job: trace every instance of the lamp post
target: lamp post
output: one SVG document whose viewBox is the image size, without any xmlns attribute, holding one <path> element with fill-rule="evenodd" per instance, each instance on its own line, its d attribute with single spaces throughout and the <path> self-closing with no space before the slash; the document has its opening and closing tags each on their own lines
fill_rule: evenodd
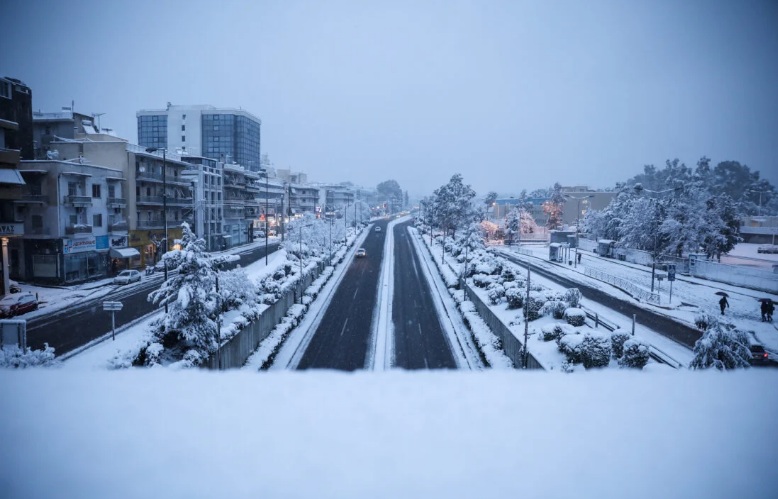
<svg viewBox="0 0 778 499">
<path fill-rule="evenodd" d="M 565 194 L 564 197 L 578 201 L 577 202 L 577 212 L 576 235 L 575 243 L 576 243 L 574 262 L 574 267 L 577 268 L 579 237 L 580 215 L 580 201 L 586 199 L 595 197 L 593 195 L 589 195 L 581 197 L 576 197 L 569 195 Z"/>
<path fill-rule="evenodd" d="M 266 267 L 268 264 L 268 246 L 269 224 L 269 195 L 268 178 L 268 174 L 267 169 L 264 173 L 265 179 L 265 229 L 265 261 Z"/>
<path fill-rule="evenodd" d="M 163 255 L 167 253 L 168 245 L 167 209 L 166 194 L 166 148 L 161 148 L 163 160 L 162 174 L 163 188 L 163 214 L 164 235 L 165 245 Z M 168 277 L 168 272 L 166 260 L 163 260 L 164 272 L 164 281 L 166 284 Z M 150 153 L 160 150 L 160 148 L 150 147 L 145 150 Z M 165 306 L 165 313 L 168 314 L 168 306 L 166 301 Z"/>
</svg>

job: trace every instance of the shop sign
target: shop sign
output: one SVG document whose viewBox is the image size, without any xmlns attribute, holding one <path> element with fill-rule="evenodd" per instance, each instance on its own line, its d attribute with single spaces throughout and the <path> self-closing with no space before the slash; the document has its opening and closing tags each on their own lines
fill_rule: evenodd
<svg viewBox="0 0 778 499">
<path fill-rule="evenodd" d="M 63 239 L 63 254 L 71 254 L 96 250 L 96 238 L 92 237 L 90 238 L 80 239 Z"/>
</svg>

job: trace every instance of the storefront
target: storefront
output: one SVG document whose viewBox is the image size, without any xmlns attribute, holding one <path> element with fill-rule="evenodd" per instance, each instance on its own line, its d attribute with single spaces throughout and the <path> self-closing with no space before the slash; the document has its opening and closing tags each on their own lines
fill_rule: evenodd
<svg viewBox="0 0 778 499">
<path fill-rule="evenodd" d="M 108 263 L 105 251 L 98 251 L 97 246 L 97 239 L 94 237 L 87 237 L 78 239 L 62 238 L 63 269 L 62 276 L 65 283 L 72 283 L 105 277 L 107 274 L 107 267 Z"/>
<path fill-rule="evenodd" d="M 164 246 L 165 234 L 164 230 L 131 230 L 129 234 L 129 248 L 135 249 L 139 254 L 138 267 L 154 266 L 159 260 L 164 251 Z M 171 242 L 182 237 L 182 228 L 178 228 L 168 229 L 168 236 Z M 171 244 L 168 249 L 174 249 Z"/>
</svg>

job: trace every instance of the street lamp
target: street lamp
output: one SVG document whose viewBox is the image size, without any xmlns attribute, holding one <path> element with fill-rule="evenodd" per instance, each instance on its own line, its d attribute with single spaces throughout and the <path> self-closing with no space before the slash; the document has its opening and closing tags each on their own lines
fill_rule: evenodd
<svg viewBox="0 0 778 499">
<path fill-rule="evenodd" d="M 161 149 L 163 160 L 162 176 L 163 186 L 163 218 L 165 247 L 163 255 L 167 252 L 168 246 L 167 208 L 166 195 L 166 148 L 147 147 L 145 151 L 151 153 L 156 152 Z M 163 260 L 164 272 L 164 281 L 166 284 L 168 277 L 167 260 Z M 165 313 L 169 312 L 167 302 L 165 304 Z"/>
<path fill-rule="evenodd" d="M 577 268 L 579 237 L 580 215 L 580 201 L 586 199 L 595 197 L 593 194 L 581 197 L 575 197 L 564 193 L 564 197 L 578 201 L 577 202 L 577 214 L 576 233 L 576 237 L 575 241 L 576 245 L 576 250 L 574 260 L 574 267 Z"/>
<path fill-rule="evenodd" d="M 265 218 L 265 261 L 266 267 L 268 264 L 268 246 L 269 224 L 269 196 L 268 179 L 269 175 L 266 169 L 264 173 L 265 179 L 265 214 L 264 212 Z"/>
</svg>

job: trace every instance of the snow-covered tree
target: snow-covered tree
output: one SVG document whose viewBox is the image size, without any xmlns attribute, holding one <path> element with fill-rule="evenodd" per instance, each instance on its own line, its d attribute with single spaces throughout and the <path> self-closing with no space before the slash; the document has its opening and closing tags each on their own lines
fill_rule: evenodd
<svg viewBox="0 0 778 499">
<path fill-rule="evenodd" d="M 562 186 L 557 181 L 551 189 L 551 197 L 542 206 L 543 210 L 547 217 L 547 227 L 552 230 L 561 228 L 565 199 L 561 192 Z"/>
<path fill-rule="evenodd" d="M 692 369 L 705 369 L 713 367 L 719 370 L 742 368 L 750 366 L 750 343 L 748 334 L 728 324 L 723 324 L 718 320 L 711 322 L 703 335 L 695 344 L 693 351 L 694 357 L 689 366 Z"/>
<path fill-rule="evenodd" d="M 463 228 L 471 222 L 477 219 L 476 211 L 471 203 L 476 193 L 470 186 L 463 183 L 463 178 L 461 174 L 454 174 L 449 182 L 434 191 L 431 209 L 433 225 L 442 229 L 447 233 Z"/>
<path fill-rule="evenodd" d="M 225 261 L 226 257 L 213 257 L 205 251 L 205 242 L 194 234 L 187 223 L 182 223 L 182 249 L 164 253 L 163 258 L 171 269 L 177 269 L 159 289 L 150 293 L 148 299 L 159 307 L 168 305 L 168 313 L 152 325 L 154 341 L 146 350 L 146 364 L 158 363 L 163 355 L 162 350 L 167 349 L 172 356 L 185 356 L 195 365 L 200 363 L 218 348 L 216 318 L 223 305 L 221 298 L 216 292 L 216 266 Z M 163 348 L 163 346 L 176 345 L 172 347 Z"/>
</svg>

